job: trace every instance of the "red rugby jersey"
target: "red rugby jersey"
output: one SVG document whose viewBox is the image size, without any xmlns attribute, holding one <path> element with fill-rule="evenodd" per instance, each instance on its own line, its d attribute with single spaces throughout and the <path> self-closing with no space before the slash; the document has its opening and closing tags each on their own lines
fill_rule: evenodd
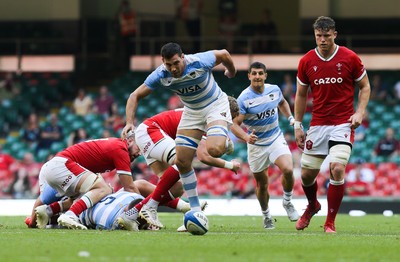
<svg viewBox="0 0 400 262">
<path fill-rule="evenodd" d="M 73 145 L 58 153 L 56 156 L 64 157 L 76 162 L 85 168 L 95 173 L 101 173 L 110 171 L 116 169 L 118 174 L 124 174 L 131 175 L 130 160 L 127 143 L 119 138 L 104 138 L 102 139 L 98 139 L 90 140 Z"/>
<path fill-rule="evenodd" d="M 316 47 L 303 56 L 299 63 L 298 68 L 297 79 L 301 85 L 305 85 L 310 86 L 313 98 L 312 119 L 310 125 L 335 125 L 347 123 L 349 118 L 354 112 L 354 91 L 355 83 L 359 81 L 365 76 L 366 72 L 365 68 L 360 59 L 354 52 L 347 48 L 337 45 L 335 52 L 327 59 L 323 58 L 318 52 Z"/>
<path fill-rule="evenodd" d="M 176 110 L 171 110 L 160 113 L 156 115 L 145 120 L 146 121 L 142 122 L 148 126 L 156 125 L 157 127 L 161 129 L 172 138 L 175 139 L 176 137 L 177 129 L 182 116 L 183 110 L 184 109 L 174 109 Z"/>
</svg>

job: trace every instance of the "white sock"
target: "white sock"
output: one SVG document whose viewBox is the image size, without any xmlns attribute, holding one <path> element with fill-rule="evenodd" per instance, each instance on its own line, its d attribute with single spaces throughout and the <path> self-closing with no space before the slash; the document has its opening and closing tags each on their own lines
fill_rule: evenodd
<svg viewBox="0 0 400 262">
<path fill-rule="evenodd" d="M 266 218 L 271 218 L 271 216 L 270 212 L 269 207 L 264 211 L 262 211 L 263 217 Z"/>
<path fill-rule="evenodd" d="M 190 206 L 189 203 L 186 202 L 181 199 L 179 199 L 177 204 L 177 208 L 175 208 L 179 211 L 182 211 L 183 209 L 187 209 L 188 205 L 190 210 Z"/>
<path fill-rule="evenodd" d="M 197 178 L 193 168 L 192 170 L 185 174 L 180 174 L 181 179 L 183 184 L 183 187 L 186 193 L 192 210 L 199 211 L 201 211 L 200 203 L 197 190 Z"/>
<path fill-rule="evenodd" d="M 49 217 L 52 217 L 53 216 L 53 212 L 50 206 L 48 204 L 46 207 L 46 212 Z"/>
<path fill-rule="evenodd" d="M 150 200 L 145 204 L 148 208 L 149 207 L 157 209 L 159 205 L 159 202 L 154 200 L 155 199 L 150 198 Z"/>
<path fill-rule="evenodd" d="M 77 215 L 73 212 L 69 210 L 65 213 L 65 215 L 75 217 L 77 217 Z"/>
<path fill-rule="evenodd" d="M 283 191 L 283 201 L 290 202 L 292 198 L 293 190 L 289 192 Z"/>
</svg>

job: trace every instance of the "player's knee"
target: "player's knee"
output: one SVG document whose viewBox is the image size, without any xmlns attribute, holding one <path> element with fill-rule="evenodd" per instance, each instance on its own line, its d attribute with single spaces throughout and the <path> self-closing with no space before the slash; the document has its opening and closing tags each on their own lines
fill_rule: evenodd
<svg viewBox="0 0 400 262">
<path fill-rule="evenodd" d="M 175 161 L 175 165 L 177 166 L 178 170 L 180 170 L 182 173 L 182 170 L 186 170 L 187 168 L 191 167 L 192 160 L 191 159 L 181 158 L 176 158 Z"/>
<path fill-rule="evenodd" d="M 331 166 L 330 169 L 332 174 L 334 178 L 342 178 L 344 173 L 345 173 L 345 166 L 343 164 L 337 163 L 331 163 L 330 166 Z"/>
<path fill-rule="evenodd" d="M 226 149 L 224 144 L 222 145 L 213 145 L 209 147 L 207 147 L 207 150 L 210 155 L 211 156 L 215 158 L 219 158 L 220 157 L 225 153 Z"/>
<path fill-rule="evenodd" d="M 221 125 L 216 125 L 209 127 L 207 131 L 207 138 L 210 139 L 207 143 L 207 150 L 209 154 L 213 157 L 219 157 L 223 155 L 225 153 L 226 149 L 226 140 L 228 135 L 228 131 L 226 126 Z M 211 139 L 212 137 L 212 142 L 210 141 Z"/>
<path fill-rule="evenodd" d="M 293 166 L 285 166 L 280 169 L 284 177 L 292 177 L 293 175 Z"/>
</svg>

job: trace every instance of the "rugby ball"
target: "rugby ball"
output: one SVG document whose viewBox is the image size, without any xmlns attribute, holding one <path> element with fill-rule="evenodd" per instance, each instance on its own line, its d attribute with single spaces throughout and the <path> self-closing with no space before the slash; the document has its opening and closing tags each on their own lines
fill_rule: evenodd
<svg viewBox="0 0 400 262">
<path fill-rule="evenodd" d="M 188 232 L 194 235 L 203 235 L 207 233 L 209 228 L 209 225 L 208 220 L 204 213 L 201 211 L 191 211 L 193 210 L 186 212 L 184 216 L 184 224 Z"/>
</svg>

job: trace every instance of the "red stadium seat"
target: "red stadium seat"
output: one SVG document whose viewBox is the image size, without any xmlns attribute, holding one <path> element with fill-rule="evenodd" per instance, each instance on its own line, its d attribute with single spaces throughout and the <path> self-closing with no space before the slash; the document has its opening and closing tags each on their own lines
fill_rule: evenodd
<svg viewBox="0 0 400 262">
<path fill-rule="evenodd" d="M 386 171 L 391 170 L 396 170 L 397 168 L 397 164 L 392 162 L 382 162 L 384 163 L 380 163 L 378 167 L 378 170 Z"/>
<path fill-rule="evenodd" d="M 346 166 L 345 172 L 347 173 L 356 167 L 356 164 L 354 163 L 348 163 Z"/>
</svg>

